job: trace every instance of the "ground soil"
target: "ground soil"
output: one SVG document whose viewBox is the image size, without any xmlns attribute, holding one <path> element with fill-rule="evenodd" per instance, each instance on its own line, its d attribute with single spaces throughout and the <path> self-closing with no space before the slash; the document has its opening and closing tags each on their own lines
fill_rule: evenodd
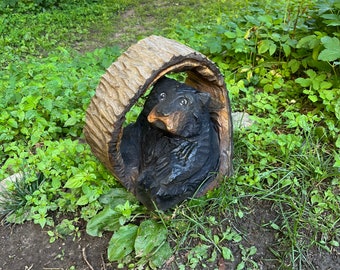
<svg viewBox="0 0 340 270">
<path fill-rule="evenodd" d="M 108 262 L 106 251 L 111 234 L 106 232 L 101 238 L 88 236 L 83 228 L 79 237 L 70 236 L 50 243 L 50 238 L 47 233 L 47 229 L 43 229 L 38 225 L 27 222 L 22 225 L 9 226 L 0 225 L 0 234 L 1 247 L 0 252 L 0 270 L 64 270 L 69 269 L 86 270 L 102 270 L 117 269 L 117 265 Z M 236 258 L 233 262 L 224 260 L 219 254 L 214 262 L 203 262 L 196 269 L 216 269 L 221 270 L 236 269 L 237 264 L 241 261 L 241 255 L 240 244 L 245 247 L 255 246 L 257 250 L 255 256 L 248 258 L 255 262 L 260 269 L 278 269 L 280 264 L 270 250 L 278 248 L 277 237 L 278 232 L 265 225 L 278 217 L 270 202 L 249 200 L 244 202 L 250 211 L 241 219 L 223 217 L 224 224 L 237 229 L 242 235 L 243 240 L 239 243 L 230 243 L 229 247 Z M 332 270 L 340 269 L 340 249 L 335 249 L 330 253 L 321 249 L 313 248 L 305 254 L 308 265 L 301 265 L 301 269 L 309 269 Z M 188 254 L 191 248 L 202 243 L 191 241 L 185 249 L 174 254 L 161 269 L 178 269 L 178 264 L 188 265 Z M 255 269 L 250 260 L 246 269 Z M 288 265 L 281 269 L 293 269 Z M 203 263 L 207 266 L 202 267 Z"/>
</svg>

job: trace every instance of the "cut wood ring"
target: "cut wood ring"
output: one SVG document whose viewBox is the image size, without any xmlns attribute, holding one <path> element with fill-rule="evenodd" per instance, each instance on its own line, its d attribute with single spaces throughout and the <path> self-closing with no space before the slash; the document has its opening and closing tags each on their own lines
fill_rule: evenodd
<svg viewBox="0 0 340 270">
<path fill-rule="evenodd" d="M 158 36 L 150 36 L 133 45 L 110 66 L 102 77 L 87 110 L 84 131 L 86 140 L 94 154 L 128 190 L 133 191 L 132 187 L 136 179 L 129 173 L 129 168 L 125 167 L 120 151 L 120 146 L 126 114 L 143 94 L 151 86 L 161 77 L 169 73 L 186 72 L 187 76 L 185 83 L 201 91 L 210 93 L 212 101 L 210 112 L 219 134 L 220 145 L 220 164 L 218 172 L 220 176 L 229 176 L 232 171 L 232 123 L 230 103 L 223 76 L 215 64 L 200 53 L 188 47 L 173 40 Z M 216 177 L 208 187 L 200 191 L 200 195 L 218 185 L 221 177 Z"/>
</svg>

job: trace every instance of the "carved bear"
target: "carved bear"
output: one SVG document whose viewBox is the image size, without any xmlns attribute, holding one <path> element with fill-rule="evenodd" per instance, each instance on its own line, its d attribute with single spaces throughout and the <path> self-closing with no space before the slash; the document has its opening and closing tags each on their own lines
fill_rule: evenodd
<svg viewBox="0 0 340 270">
<path fill-rule="evenodd" d="M 218 134 L 211 119 L 208 108 L 210 100 L 210 94 L 201 92 L 189 86 L 168 78 L 164 77 L 158 80 L 146 101 L 143 110 L 135 123 L 128 126 L 124 129 L 121 146 L 122 157 L 127 168 L 130 168 L 135 177 L 136 181 L 131 188 L 141 202 L 152 210 L 155 204 L 159 210 L 167 210 L 189 197 L 194 196 L 195 192 L 214 178 L 214 173 L 218 171 L 219 161 L 219 143 Z"/>
</svg>

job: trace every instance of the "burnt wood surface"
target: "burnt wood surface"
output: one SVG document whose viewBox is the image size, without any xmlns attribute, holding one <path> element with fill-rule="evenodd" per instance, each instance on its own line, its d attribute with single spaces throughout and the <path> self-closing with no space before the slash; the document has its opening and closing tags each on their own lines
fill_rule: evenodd
<svg viewBox="0 0 340 270">
<path fill-rule="evenodd" d="M 209 113 L 210 93 L 200 92 L 193 88 L 169 78 L 163 77 L 157 81 L 146 101 L 143 109 L 136 122 L 124 128 L 120 151 L 126 167 L 133 169 L 136 175 L 136 183 L 131 187 L 139 200 L 151 210 L 154 203 L 158 209 L 167 210 L 187 198 L 193 196 L 197 190 L 203 189 L 215 178 L 219 163 L 219 144 L 218 133 Z"/>
</svg>

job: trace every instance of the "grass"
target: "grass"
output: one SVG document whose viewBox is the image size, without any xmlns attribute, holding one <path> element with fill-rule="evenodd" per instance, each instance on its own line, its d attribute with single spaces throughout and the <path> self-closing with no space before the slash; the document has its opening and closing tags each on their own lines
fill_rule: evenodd
<svg viewBox="0 0 340 270">
<path fill-rule="evenodd" d="M 315 16 L 312 1 L 282 3 L 254 2 L 202 1 L 161 2 L 146 0 L 137 2 L 125 0 L 104 2 L 86 1 L 40 12 L 25 9 L 20 12 L 8 8 L 1 14 L 0 45 L 4 56 L 1 60 L 1 90 L 7 97 L 0 102 L 0 108 L 5 111 L 0 118 L 2 149 L 0 179 L 21 170 L 24 163 L 51 181 L 34 182 L 30 187 L 24 182 L 14 182 L 13 188 L 1 194 L 6 200 L 7 218 L 14 214 L 8 221 L 15 221 L 15 209 L 31 209 L 28 217 L 21 216 L 20 222 L 32 220 L 44 227 L 49 221 L 49 211 L 82 213 L 80 217 L 90 222 L 106 206 L 103 195 L 117 186 L 115 180 L 92 156 L 88 147 L 82 144 L 81 128 L 84 122 L 84 111 L 101 75 L 120 53 L 116 45 L 123 49 L 146 35 L 159 34 L 173 38 L 203 52 L 216 62 L 225 76 L 234 109 L 250 113 L 255 123 L 251 128 L 235 130 L 234 149 L 234 175 L 204 197 L 193 199 L 176 208 L 173 213 L 146 214 L 137 204 L 114 204 L 114 219 L 117 224 L 134 227 L 150 217 L 165 227 L 172 249 L 181 260 L 175 265 L 178 269 L 215 266 L 220 257 L 236 269 L 259 269 L 262 258 L 257 257 L 261 247 L 253 242 L 254 236 L 248 234 L 244 225 L 253 220 L 261 227 L 260 232 L 271 231 L 275 238 L 266 254 L 280 269 L 315 269 L 307 254 L 312 251 L 334 253 L 339 247 L 339 141 L 336 137 L 339 131 L 339 109 L 335 103 L 338 86 L 334 77 L 339 71 L 335 62 L 326 63 L 305 57 L 323 49 L 321 38 L 316 48 L 308 48 L 315 43 L 295 45 L 304 37 L 308 37 L 318 31 L 324 35 L 332 35 L 333 26 L 323 27 L 322 17 Z M 120 264 L 147 264 L 147 259 L 165 246 L 160 246 L 137 261 L 129 254 Z M 262 202 L 269 216 L 262 221 L 256 219 L 256 215 L 262 215 L 255 202 Z M 314 85 L 308 76 L 314 76 L 320 83 Z M 319 21 L 315 30 L 309 17 Z M 293 25 L 292 32 L 280 28 L 282 24 L 288 28 Z M 280 21 L 281 12 L 286 15 L 284 23 Z M 160 253 L 166 257 L 169 246 Z M 28 32 L 25 25 L 36 25 Z M 336 95 L 329 98 L 330 91 Z M 304 73 L 307 69 L 316 71 Z"/>
</svg>

